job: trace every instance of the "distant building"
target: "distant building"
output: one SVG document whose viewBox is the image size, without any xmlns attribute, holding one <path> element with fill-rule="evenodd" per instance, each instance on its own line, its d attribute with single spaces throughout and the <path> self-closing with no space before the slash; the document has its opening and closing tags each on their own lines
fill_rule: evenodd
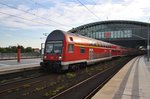
<svg viewBox="0 0 150 99">
<path fill-rule="evenodd" d="M 40 53 L 40 49 L 38 48 L 33 48 L 33 52 L 38 53 Z"/>
</svg>

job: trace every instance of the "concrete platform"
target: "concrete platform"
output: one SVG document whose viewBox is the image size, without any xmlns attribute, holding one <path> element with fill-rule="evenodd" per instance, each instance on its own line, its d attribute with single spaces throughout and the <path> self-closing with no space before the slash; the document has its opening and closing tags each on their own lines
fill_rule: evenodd
<svg viewBox="0 0 150 99">
<path fill-rule="evenodd" d="M 92 98 L 93 99 L 150 99 L 150 62 L 147 62 L 146 58 L 143 56 L 139 56 L 133 59 L 124 66 L 113 78 L 109 80 L 107 84 L 104 85 L 102 89 L 97 92 Z"/>
<path fill-rule="evenodd" d="M 14 73 L 12 72 L 17 72 L 30 69 L 36 68 L 40 67 L 40 62 L 42 61 L 41 58 L 36 58 L 38 59 L 21 59 L 20 63 L 17 62 L 17 60 L 6 60 L 0 61 L 0 76 L 1 74 Z"/>
</svg>

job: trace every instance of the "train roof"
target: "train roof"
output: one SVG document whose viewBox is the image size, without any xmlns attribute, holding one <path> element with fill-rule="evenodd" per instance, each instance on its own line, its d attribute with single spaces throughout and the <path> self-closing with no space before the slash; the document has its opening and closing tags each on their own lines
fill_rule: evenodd
<svg viewBox="0 0 150 99">
<path fill-rule="evenodd" d="M 79 43 L 83 44 L 81 43 L 93 44 L 94 45 L 99 44 L 105 46 L 119 47 L 122 48 L 122 46 L 120 46 L 106 42 L 102 41 L 87 37 L 81 35 L 68 32 L 67 32 L 60 30 L 55 30 L 51 32 L 48 36 L 46 40 L 46 41 L 53 40 L 51 41 L 60 40 L 60 41 L 64 40 L 64 36 L 65 37 L 69 39 L 72 38 L 72 40 L 68 40 L 68 42 L 73 42 Z"/>
</svg>

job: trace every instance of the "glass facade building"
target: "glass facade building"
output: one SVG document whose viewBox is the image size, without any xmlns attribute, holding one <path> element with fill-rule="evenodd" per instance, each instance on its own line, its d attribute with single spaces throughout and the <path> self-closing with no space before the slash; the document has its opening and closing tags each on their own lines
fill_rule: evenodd
<svg viewBox="0 0 150 99">
<path fill-rule="evenodd" d="M 149 23 L 140 22 L 134 21 L 116 20 L 111 20 L 113 21 L 108 20 L 110 21 L 104 21 L 92 23 L 80 26 L 76 28 L 71 29 L 70 32 L 78 34 L 89 37 L 109 42 L 120 45 L 128 47 L 133 47 L 133 48 L 141 46 L 144 46 L 145 48 L 147 41 L 146 41 L 147 39 Z"/>
</svg>

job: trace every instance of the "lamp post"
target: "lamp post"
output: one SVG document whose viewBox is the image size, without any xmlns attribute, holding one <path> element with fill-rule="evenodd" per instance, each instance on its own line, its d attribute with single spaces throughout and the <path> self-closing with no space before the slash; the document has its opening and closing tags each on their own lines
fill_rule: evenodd
<svg viewBox="0 0 150 99">
<path fill-rule="evenodd" d="M 41 59 L 43 60 L 44 51 L 45 43 L 41 43 Z M 39 38 L 42 39 L 46 39 L 46 37 L 47 37 L 49 33 L 43 33 L 44 37 Z"/>
<path fill-rule="evenodd" d="M 20 63 L 21 51 L 21 47 L 22 46 L 18 45 L 17 50 L 17 59 L 18 63 Z"/>
<path fill-rule="evenodd" d="M 148 33 L 147 38 L 148 36 L 147 41 L 147 61 L 149 61 L 150 54 L 149 56 L 150 53 L 149 52 L 150 49 L 149 40 L 150 33 L 149 32 L 149 22 L 148 25 Z"/>
</svg>

